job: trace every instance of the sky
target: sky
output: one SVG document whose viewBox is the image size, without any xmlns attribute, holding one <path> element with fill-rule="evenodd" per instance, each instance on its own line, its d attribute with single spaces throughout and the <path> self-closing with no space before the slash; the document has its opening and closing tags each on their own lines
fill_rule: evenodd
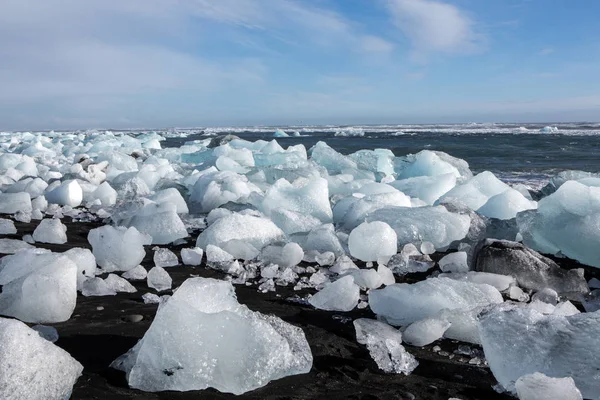
<svg viewBox="0 0 600 400">
<path fill-rule="evenodd" d="M 535 122 L 600 121 L 600 2 L 593 0 L 1 0 L 0 5 L 0 130 L 262 125 L 475 122 Z"/>
</svg>

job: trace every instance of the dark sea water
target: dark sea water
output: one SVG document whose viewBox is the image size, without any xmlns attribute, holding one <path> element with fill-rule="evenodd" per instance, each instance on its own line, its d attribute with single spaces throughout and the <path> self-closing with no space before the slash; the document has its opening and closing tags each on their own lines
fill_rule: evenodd
<svg viewBox="0 0 600 400">
<path fill-rule="evenodd" d="M 205 139 L 208 135 L 233 134 L 248 140 L 273 140 L 276 128 L 281 129 L 292 136 L 296 132 L 303 136 L 275 138 L 283 146 L 302 144 L 308 149 L 319 141 L 324 141 L 341 153 L 348 154 L 363 149 L 387 148 L 393 151 L 397 157 L 427 149 L 442 151 L 467 161 L 474 172 L 491 171 L 504 180 L 512 182 L 521 181 L 538 187 L 558 172 L 565 170 L 581 170 L 600 173 L 600 123 L 574 123 L 569 124 L 552 124 L 550 130 L 543 124 L 473 124 L 451 125 L 379 125 L 346 127 L 342 126 L 280 127 L 208 128 L 170 130 L 168 145 L 175 146 L 196 139 Z"/>
</svg>

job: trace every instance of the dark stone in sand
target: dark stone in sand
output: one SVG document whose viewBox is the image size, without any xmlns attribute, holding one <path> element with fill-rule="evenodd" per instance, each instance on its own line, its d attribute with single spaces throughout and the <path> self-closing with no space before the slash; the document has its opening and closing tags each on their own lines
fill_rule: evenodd
<svg viewBox="0 0 600 400">
<path fill-rule="evenodd" d="M 519 243 L 506 240 L 487 239 L 479 243 L 475 256 L 474 269 L 478 271 L 515 276 L 520 287 L 537 291 L 547 288 L 553 289 L 559 293 L 585 293 L 590 292 L 582 269 L 565 270 L 552 260 Z"/>
<path fill-rule="evenodd" d="M 126 322 L 129 322 L 136 323 L 141 321 L 145 318 L 141 315 L 139 314 L 131 314 L 133 315 L 128 315 L 123 317 L 122 319 Z"/>
</svg>

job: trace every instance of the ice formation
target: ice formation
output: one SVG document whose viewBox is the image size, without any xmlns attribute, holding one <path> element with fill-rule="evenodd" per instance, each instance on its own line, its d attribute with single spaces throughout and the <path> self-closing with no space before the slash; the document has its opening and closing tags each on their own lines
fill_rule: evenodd
<svg viewBox="0 0 600 400">
<path fill-rule="evenodd" d="M 383 257 L 390 257 L 396 254 L 397 250 L 397 236 L 395 232 L 389 225 L 384 222 L 378 221 L 372 222 L 365 222 L 354 229 L 350 234 L 348 240 L 349 251 L 352 256 L 363 261 L 376 261 Z"/>
<path fill-rule="evenodd" d="M 4 285 L 0 294 L 0 314 L 14 317 L 26 322 L 37 323 L 53 323 L 66 321 L 70 318 L 76 305 L 77 289 L 77 275 L 78 267 L 70 258 L 65 255 L 34 249 L 19 252 L 13 255 L 4 257 L 0 263 L 0 285 Z"/>
<path fill-rule="evenodd" d="M 514 392 L 517 380 L 522 376 L 539 372 L 551 377 L 572 377 L 584 398 L 600 399 L 600 385 L 597 372 L 600 367 L 600 361 L 590 349 L 596 348 L 600 335 L 600 314 L 596 312 L 592 313 L 582 313 L 570 316 L 552 315 L 544 315 L 530 308 L 506 305 L 488 311 L 480 316 L 479 329 L 486 358 L 495 377 L 504 388 Z"/>
<path fill-rule="evenodd" d="M 11 319 L 0 318 L 0 372 L 0 399 L 54 400 L 61 400 L 70 398 L 73 386 L 83 371 L 83 366 L 73 358 L 65 351 L 39 335 L 36 331 L 19 321 Z"/>
<path fill-rule="evenodd" d="M 61 223 L 60 219 L 43 219 L 36 228 L 33 233 L 33 239 L 37 242 L 57 244 L 63 244 L 67 242 L 67 234 L 66 236 L 67 227 Z"/>
<path fill-rule="evenodd" d="M 164 267 L 170 267 L 175 266 L 179 264 L 178 256 L 174 253 L 168 249 L 164 248 L 155 248 L 153 259 L 155 266 L 166 268 Z"/>
<path fill-rule="evenodd" d="M 196 247 L 188 249 L 181 249 L 181 256 L 183 264 L 188 265 L 197 266 L 201 264 L 203 255 L 203 249 Z"/>
<path fill-rule="evenodd" d="M 360 290 L 359 286 L 355 282 L 353 276 L 345 276 L 334 282 L 328 284 L 321 290 L 309 299 L 309 303 L 316 308 L 331 311 L 352 311 L 357 305 L 359 300 Z"/>
<path fill-rule="evenodd" d="M 237 302 L 233 287 L 229 282 L 200 278 L 190 278 L 184 282 L 167 302 L 161 305 L 150 327 L 143 337 L 130 351 L 113 362 L 112 367 L 126 371 L 129 386 L 145 391 L 153 392 L 169 390 L 183 391 L 204 389 L 211 386 L 222 392 L 240 394 L 264 386 L 270 381 L 291 375 L 307 373 L 312 365 L 312 354 L 301 329 L 295 327 L 274 316 L 267 316 L 250 310 Z"/>
<path fill-rule="evenodd" d="M 388 373 L 401 373 L 408 375 L 418 366 L 418 362 L 402 345 L 402 333 L 398 330 L 380 321 L 363 318 L 352 321 L 356 332 L 357 343 L 366 345 L 371 356 L 381 370 Z"/>
<path fill-rule="evenodd" d="M 403 334 L 404 341 L 409 344 L 416 346 L 425 346 L 441 338 L 451 325 L 451 323 L 444 319 L 426 318 L 410 324 L 404 331 Z"/>
<path fill-rule="evenodd" d="M 160 267 L 153 267 L 147 274 L 147 283 L 149 287 L 154 289 L 158 291 L 163 291 L 171 289 L 172 283 L 172 279 L 166 270 Z"/>
<path fill-rule="evenodd" d="M 402 283 L 390 285 L 382 289 L 372 290 L 369 294 L 369 303 L 373 312 L 387 320 L 390 324 L 404 326 L 428 317 L 434 317 L 443 310 L 462 310 L 466 311 L 476 307 L 490 305 L 504 302 L 500 292 L 492 286 L 485 284 L 478 284 L 445 278 L 430 278 L 424 281 L 411 284 Z"/>
<path fill-rule="evenodd" d="M 146 253 L 143 246 L 151 244 L 151 238 L 147 235 L 140 233 L 136 228 L 114 227 L 106 225 L 89 231 L 88 238 L 88 242 L 92 245 L 93 251 L 97 264 L 102 268 L 104 272 L 127 271 L 138 266 L 143 259 Z"/>
<path fill-rule="evenodd" d="M 552 378 L 540 373 L 532 373 L 534 374 L 525 375 L 521 377 L 516 381 L 515 386 L 519 400 L 544 400 L 548 399 L 561 400 L 583 400 L 580 390 L 575 385 L 573 379 L 569 377 L 559 378 Z"/>
</svg>

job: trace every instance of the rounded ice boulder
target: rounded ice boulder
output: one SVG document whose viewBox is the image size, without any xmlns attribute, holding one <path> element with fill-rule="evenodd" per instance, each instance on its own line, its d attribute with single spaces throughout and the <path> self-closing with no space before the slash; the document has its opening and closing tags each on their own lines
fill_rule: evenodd
<svg viewBox="0 0 600 400">
<path fill-rule="evenodd" d="M 353 229 L 349 236 L 348 243 L 350 254 L 354 257 L 363 261 L 376 261 L 381 257 L 390 257 L 397 253 L 397 237 L 396 233 L 387 223 L 380 221 L 365 222 Z"/>
</svg>

